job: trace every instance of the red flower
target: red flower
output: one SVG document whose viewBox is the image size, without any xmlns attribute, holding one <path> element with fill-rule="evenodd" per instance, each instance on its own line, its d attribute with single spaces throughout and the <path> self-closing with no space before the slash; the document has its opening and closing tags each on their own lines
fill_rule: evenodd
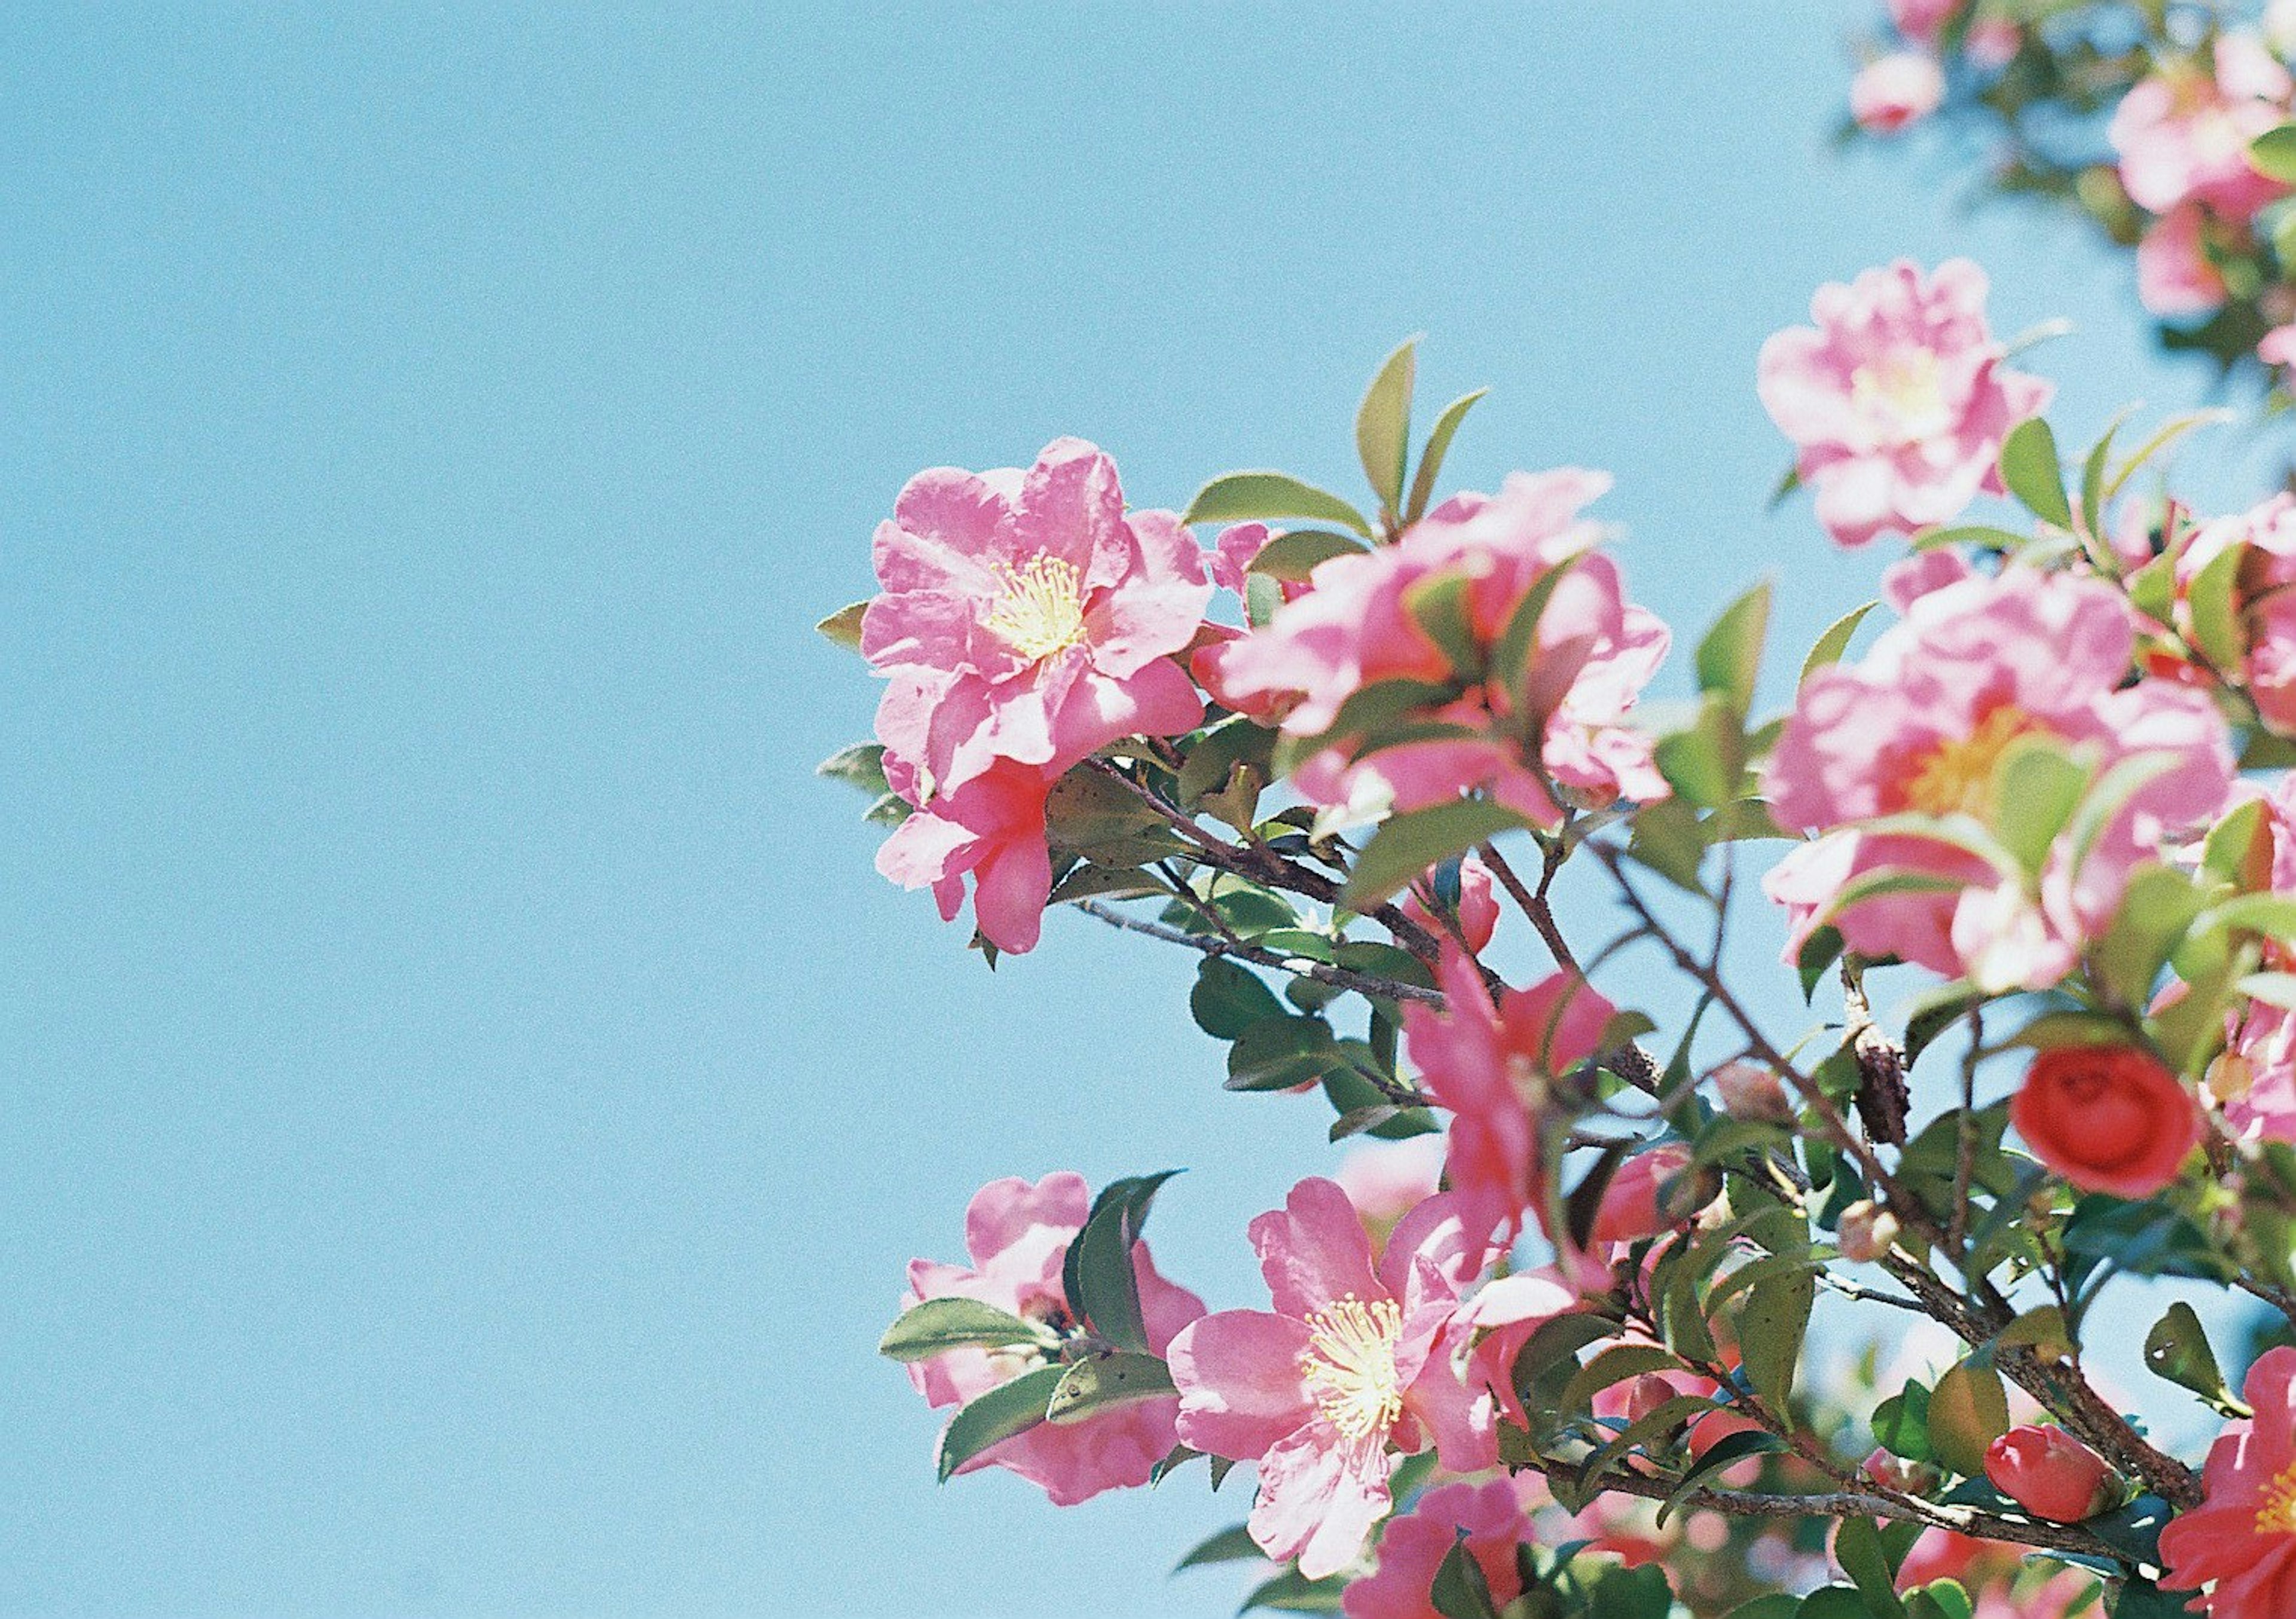
<svg viewBox="0 0 2296 1619">
<path fill-rule="evenodd" d="M 2142 1049 L 2126 1046 L 2068 1046 L 2045 1051 L 2037 1057 L 2011 1107 L 2012 1122 L 2041 1162 L 2079 1189 L 2129 1198 L 2146 1197 L 2169 1184 L 2201 1135 L 2202 1117 L 2196 1100 L 2173 1074 Z"/>
</svg>

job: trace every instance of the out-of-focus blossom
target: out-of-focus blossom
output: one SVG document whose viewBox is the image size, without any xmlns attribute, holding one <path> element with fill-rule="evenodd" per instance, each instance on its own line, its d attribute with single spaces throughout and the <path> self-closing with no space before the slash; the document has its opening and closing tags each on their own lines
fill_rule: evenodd
<svg viewBox="0 0 2296 1619">
<path fill-rule="evenodd" d="M 1370 1141 L 1352 1149 L 1343 1159 L 1334 1177 L 1376 1237 L 1393 1226 L 1404 1214 L 1437 1191 L 1442 1171 L 1445 1148 L 1441 1136 L 1431 1133 L 1397 1141 Z"/>
<path fill-rule="evenodd" d="M 1907 532 L 1952 519 L 1980 491 L 2000 492 L 1997 462 L 2002 442 L 2015 423 L 2042 410 L 2052 392 L 2046 381 L 2007 369 L 1985 319 L 1986 276 L 1973 262 L 1956 258 L 1927 277 L 1909 261 L 1865 272 L 1850 283 L 1827 283 L 1812 298 L 1813 327 L 1788 328 L 1767 339 L 1759 363 L 1759 392 L 1772 420 L 1798 447 L 1797 471 L 1815 489 L 1817 517 L 1838 543 L 1857 546 L 1890 529 Z"/>
<path fill-rule="evenodd" d="M 2218 40 L 2211 63 L 2193 60 L 2167 62 L 2125 94 L 2111 121 L 2107 135 L 2119 156 L 2121 183 L 2134 202 L 2162 216 L 2190 201 L 2204 203 L 2221 217 L 2242 221 L 2287 189 L 2258 171 L 2249 159 L 2249 145 L 2257 136 L 2284 122 L 2291 96 L 2290 76 L 2259 39 L 2244 34 L 2226 34 Z"/>
<path fill-rule="evenodd" d="M 1919 51 L 1899 51 L 1882 56 L 1863 66 L 1852 80 L 1849 106 L 1857 123 L 1870 133 L 1892 135 L 1931 115 L 1941 102 L 1946 86 L 1942 71 L 1934 57 Z"/>
<path fill-rule="evenodd" d="M 2136 258 L 2140 302 L 2152 314 L 2171 318 L 2208 313 L 2223 306 L 2227 291 L 2222 274 L 2205 250 L 2201 207 L 2197 204 L 2185 204 L 2167 214 L 2148 226 L 2137 244 Z"/>
<path fill-rule="evenodd" d="M 1471 853 L 1461 860 L 1458 869 L 1458 896 L 1454 916 L 1468 950 L 1479 953 L 1489 946 L 1501 915 L 1492 871 L 1478 854 Z M 1445 935 L 1448 930 L 1423 901 L 1417 884 L 1406 895 L 1402 907 L 1405 913 L 1437 937 Z"/>
</svg>

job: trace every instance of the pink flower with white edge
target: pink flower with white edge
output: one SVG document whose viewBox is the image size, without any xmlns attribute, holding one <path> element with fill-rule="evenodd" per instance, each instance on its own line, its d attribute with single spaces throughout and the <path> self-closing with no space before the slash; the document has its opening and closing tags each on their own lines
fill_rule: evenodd
<svg viewBox="0 0 2296 1619">
<path fill-rule="evenodd" d="M 1257 715 L 1282 714 L 1282 729 L 1297 738 L 1325 736 L 1349 699 L 1365 687 L 1394 680 L 1449 684 L 1457 672 L 1406 606 L 1406 592 L 1447 577 L 1465 579 L 1466 631 L 1483 650 L 1494 645 L 1529 593 L 1564 568 L 1546 602 L 1520 690 L 1494 680 L 1456 685 L 1456 698 L 1430 699 L 1410 717 L 1449 728 L 1447 734 L 1359 755 L 1360 737 L 1337 737 L 1294 772 L 1293 785 L 1314 804 L 1334 807 L 1362 804 L 1407 812 L 1480 789 L 1542 825 L 1560 821 L 1554 788 L 1585 807 L 1665 796 L 1666 784 L 1652 765 L 1651 740 L 1624 722 L 1669 646 L 1665 626 L 1626 600 L 1616 564 L 1595 549 L 1601 531 L 1578 515 L 1610 482 L 1601 473 L 1565 470 L 1510 476 L 1497 495 L 1456 495 L 1429 513 L 1392 545 L 1332 558 L 1315 568 L 1308 593 L 1279 609 L 1271 624 L 1221 648 L 1208 683 L 1224 702 Z M 1536 726 L 1539 747 L 1526 750 L 1518 740 L 1526 723 Z"/>
<path fill-rule="evenodd" d="M 2210 313 L 2224 306 L 2228 291 L 2220 272 L 2208 256 L 2204 247 L 2202 209 L 2197 203 L 2181 206 L 2148 226 L 2138 242 L 2136 257 L 2140 301 L 2148 312 L 2168 318 Z"/>
<path fill-rule="evenodd" d="M 1816 515 L 1837 544 L 1859 546 L 1886 530 L 1912 531 L 1954 519 L 1979 492 L 2000 493 L 1997 458 L 2009 429 L 2044 407 L 2053 389 L 2046 380 L 2006 369 L 1986 322 L 1987 280 L 1981 269 L 1967 259 L 1954 259 L 1927 277 L 1909 261 L 1865 272 L 1850 283 L 1827 283 L 1812 298 L 1815 325 L 1775 332 L 1764 344 L 1758 367 L 1758 389 L 1767 412 L 1798 450 L 1797 472 L 1815 490 Z"/>
<path fill-rule="evenodd" d="M 952 791 L 944 792 L 904 821 L 879 848 L 875 863 L 881 874 L 907 888 L 931 887 L 944 920 L 954 920 L 964 907 L 966 875 L 973 879 L 976 922 L 982 936 L 1000 950 L 1018 955 L 1037 944 L 1052 881 L 1045 808 L 1051 783 L 1042 770 L 999 759 Z"/>
<path fill-rule="evenodd" d="M 1818 922 L 1833 920 L 1852 949 L 1872 957 L 1893 955 L 1953 977 L 1980 971 L 1993 987 L 2045 988 L 2059 979 L 2083 942 L 2110 922 L 2133 867 L 2222 807 L 2234 775 L 2223 719 L 2204 692 L 2150 679 L 2125 688 L 2135 638 L 2119 593 L 2096 581 L 2012 566 L 1997 577 L 1976 576 L 1922 595 L 1861 660 L 1817 670 L 1803 685 L 1768 768 L 1767 786 L 1780 825 L 1823 835 L 1789 855 L 1765 880 L 1766 890 L 1794 916 L 1789 961 Z M 1996 811 L 1997 770 L 2014 748 L 2049 743 L 2099 773 L 2128 758 L 2149 757 L 2159 765 L 2081 852 L 2062 837 L 2047 851 L 2037 884 L 1952 832 L 1952 817 L 1989 826 Z M 1843 900 L 1853 883 L 1893 872 L 1919 886 Z"/>
<path fill-rule="evenodd" d="M 2257 347 L 2258 357 L 2267 364 L 2276 368 L 2296 364 L 2296 322 L 2272 328 L 2259 340 Z"/>
<path fill-rule="evenodd" d="M 1054 1172 L 1034 1184 L 1015 1177 L 992 1182 L 975 1193 L 964 1215 L 970 1267 L 920 1259 L 910 1263 L 905 1309 L 930 1298 L 957 1297 L 977 1300 L 1041 1325 L 1054 1340 L 1074 1326 L 1062 1279 L 1065 1252 L 1089 1214 L 1090 1196 L 1086 1180 L 1072 1172 Z M 1039 1485 L 1055 1505 L 1073 1505 L 1111 1488 L 1142 1485 L 1176 1442 L 1177 1400 L 1162 1398 L 1119 1407 L 1073 1424 L 1043 1424 L 988 1448 L 958 1467 L 959 1474 L 1000 1466 Z M 1008 1349 L 957 1348 L 907 1366 L 911 1381 L 935 1409 L 964 1403 L 1048 1361 L 1048 1349 L 1025 1345 Z M 1158 1274 L 1144 1241 L 1134 1249 L 1134 1265 L 1149 1346 L 1161 1353 L 1182 1329 L 1205 1313 L 1201 1300 Z"/>
<path fill-rule="evenodd" d="M 1201 720 L 1201 701 L 1175 656 L 1193 643 L 1211 595 L 1200 549 L 1170 512 L 1126 511 L 1113 462 L 1088 443 L 1065 437 L 1048 446 L 1029 470 L 931 469 L 911 479 L 873 540 L 876 573 L 883 589 L 864 613 L 862 649 L 874 667 L 895 677 L 878 709 L 878 738 L 918 773 L 913 802 L 924 805 L 1005 760 L 1057 773 L 1108 743 L 1129 735 L 1176 735 Z"/>
<path fill-rule="evenodd" d="M 1550 1083 L 1595 1053 L 1615 1011 L 1611 1003 L 1576 976 L 1559 971 L 1529 990 L 1506 990 L 1495 1007 L 1474 965 L 1454 946 L 1446 945 L 1437 973 L 1447 1001 L 1442 1011 L 1414 1004 L 1405 1008 L 1406 1047 L 1429 1096 L 1454 1115 L 1447 1141 L 1446 1173 L 1469 1233 L 1480 1241 L 1511 1241 L 1522 1229 L 1525 1210 L 1539 1211 L 1542 1226 L 1550 1179 L 1546 1142 Z"/>
<path fill-rule="evenodd" d="M 1468 949 L 1479 953 L 1490 944 L 1502 912 L 1496 893 L 1494 874 L 1479 855 L 1470 853 L 1459 862 L 1457 904 L 1447 912 L 1455 921 Z M 1449 932 L 1445 921 L 1437 917 L 1422 895 L 1431 885 L 1424 879 L 1408 889 L 1401 905 L 1405 914 L 1439 938 Z"/>
<path fill-rule="evenodd" d="M 2108 137 L 2119 155 L 2120 181 L 2132 200 L 2154 214 L 2166 215 L 2187 202 L 2202 202 L 2222 217 L 2243 221 L 2288 188 L 2255 169 L 2248 156 L 2251 141 L 2284 121 L 2292 87 L 2287 72 L 2259 39 L 2242 34 L 2226 34 L 2218 40 L 2211 66 L 2193 59 L 2166 63 L 2125 94 L 2108 127 Z"/>
<path fill-rule="evenodd" d="M 2237 591 L 2248 643 L 2241 669 L 2222 671 L 2243 684 L 2267 724 L 2284 733 L 2296 734 L 2296 497 L 2282 492 L 2246 511 L 2201 525 L 2180 553 L 2176 568 L 2182 596 L 2206 567 L 2228 547 L 2242 547 L 2245 553 L 2238 565 Z"/>
<path fill-rule="evenodd" d="M 1452 1325 L 1464 1291 L 1483 1267 L 1487 1251 L 1469 1240 L 1447 1197 L 1431 1198 L 1401 1222 L 1374 1268 L 1371 1245 L 1354 1207 L 1336 1183 L 1314 1177 L 1295 1185 L 1283 1209 L 1261 1215 L 1250 1228 L 1275 1311 L 1220 1311 L 1188 1326 L 1173 1340 L 1167 1358 L 1179 1394 L 1178 1437 L 1195 1450 L 1259 1465 L 1259 1491 L 1248 1524 L 1254 1542 L 1274 1559 L 1297 1558 L 1302 1574 L 1319 1579 L 1349 1566 L 1392 1503 L 1388 1483 L 1398 1455 L 1435 1447 L 1444 1468 L 1474 1473 L 1496 1464 L 1496 1430 L 1488 1395 L 1469 1388 L 1454 1361 L 1464 1346 Z"/>
<path fill-rule="evenodd" d="M 1444 1619 L 1431 1596 L 1437 1574 L 1454 1545 L 1462 1543 L 1480 1569 L 1496 1606 L 1505 1607 L 1523 1590 L 1514 1548 L 1529 1534 L 1530 1525 L 1510 1482 L 1495 1481 L 1479 1484 L 1452 1483 L 1427 1492 L 1408 1515 L 1393 1519 L 1380 1536 L 1376 1571 L 1349 1584 L 1342 1594 L 1342 1612 L 1351 1619 Z"/>
<path fill-rule="evenodd" d="M 2230 1423 L 2211 1448 L 2203 1471 L 2202 1505 L 2178 1515 L 2161 1533 L 2160 1547 L 2168 1571 L 2161 1583 L 2180 1591 L 2211 1586 L 2206 1597 L 2191 1604 L 2216 1619 L 2279 1619 L 2296 1611 L 2296 1350 L 2276 1346 L 2259 1358 L 2248 1373 L 2243 1394 L 2255 1416 Z"/>
<path fill-rule="evenodd" d="M 1853 78 L 1849 96 L 1852 116 L 1861 127 L 1873 134 L 1895 134 L 1931 114 L 1942 102 L 1946 85 L 1942 70 L 1934 58 L 1919 51 L 1902 51 L 1882 56 L 1862 67 Z"/>
</svg>

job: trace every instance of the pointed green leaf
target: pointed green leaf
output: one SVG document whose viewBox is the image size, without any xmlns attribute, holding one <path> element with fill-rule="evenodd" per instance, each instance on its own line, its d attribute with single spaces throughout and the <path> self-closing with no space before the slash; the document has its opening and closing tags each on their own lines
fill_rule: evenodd
<svg viewBox="0 0 2296 1619">
<path fill-rule="evenodd" d="M 1415 352 L 1420 338 L 1413 336 L 1396 348 L 1384 361 L 1364 395 L 1356 418 L 1355 431 L 1359 457 L 1370 484 L 1388 513 L 1399 515 L 1403 503 L 1403 484 L 1409 444 L 1409 415 L 1415 379 Z"/>
<path fill-rule="evenodd" d="M 1174 1574 L 1191 1567 L 1233 1561 L 1264 1558 L 1265 1555 L 1251 1538 L 1246 1525 L 1239 1524 L 1211 1535 L 1193 1547 L 1174 1567 Z"/>
<path fill-rule="evenodd" d="M 819 620 L 815 626 L 817 632 L 836 644 L 849 650 L 858 651 L 861 644 L 863 618 L 868 601 L 854 602 Z"/>
<path fill-rule="evenodd" d="M 1081 1360 L 1068 1367 L 1048 1400 L 1047 1420 L 1060 1426 L 1083 1421 L 1103 1411 L 1171 1394 L 1175 1389 L 1164 1361 L 1152 1354 L 1118 1353 Z"/>
<path fill-rule="evenodd" d="M 1431 432 L 1412 485 L 1408 504 L 1403 514 L 1406 523 L 1415 522 L 1430 508 L 1434 487 L 1452 440 L 1469 409 L 1488 391 L 1480 388 L 1457 398 L 1443 410 Z"/>
<path fill-rule="evenodd" d="M 1839 662 L 1845 654 L 1849 642 L 1865 617 L 1880 604 L 1876 601 L 1867 601 L 1833 622 L 1821 636 L 1802 665 L 1798 679 L 1798 686 L 1806 684 L 1816 671 Z"/>
<path fill-rule="evenodd" d="M 1316 567 L 1335 556 L 1367 552 L 1364 542 L 1350 536 L 1322 529 L 1297 529 L 1280 534 L 1263 545 L 1248 566 L 1247 572 L 1292 583 L 1307 582 Z"/>
<path fill-rule="evenodd" d="M 890 791 L 882 765 L 884 748 L 876 742 L 850 745 L 824 761 L 815 768 L 817 775 L 843 781 L 873 796 L 882 796 Z"/>
<path fill-rule="evenodd" d="M 1772 593 L 1767 580 L 1744 592 L 1726 609 L 1701 642 L 1695 652 L 1696 676 L 1702 691 L 1721 694 L 1741 715 L 1750 708 L 1770 613 Z"/>
<path fill-rule="evenodd" d="M 1743 1368 L 1755 1393 L 1774 1413 L 1785 1417 L 1815 1296 L 1816 1280 L 1806 1269 L 1765 1280 L 1751 1290 L 1737 1319 Z"/>
<path fill-rule="evenodd" d="M 1197 493 L 1181 519 L 1185 523 L 1269 520 L 1293 518 L 1333 523 L 1368 540 L 1376 537 L 1371 525 L 1348 501 L 1280 471 L 1253 470 L 1227 474 L 1211 480 Z"/>
<path fill-rule="evenodd" d="M 2003 483 L 2014 496 L 2045 520 L 2063 527 L 2071 527 L 2071 512 L 2062 478 L 2062 464 L 2053 432 L 2045 420 L 2036 416 L 2019 423 L 2009 434 L 2000 454 L 1999 469 Z"/>
<path fill-rule="evenodd" d="M 1049 1398 L 1063 1375 L 1063 1368 L 1046 1365 L 988 1391 L 960 1409 L 944 1430 L 939 1452 L 938 1476 L 945 1484 L 960 1466 L 992 1446 L 1044 1423 Z"/>
<path fill-rule="evenodd" d="M 2250 143 L 2249 155 L 2251 166 L 2268 177 L 2284 184 L 2296 183 L 2296 124 L 2284 124 L 2262 133 Z"/>
<path fill-rule="evenodd" d="M 1529 824 L 1519 814 L 1500 805 L 1484 800 L 1462 800 L 1391 817 L 1382 824 L 1358 857 L 1341 896 L 1347 908 L 1362 912 L 1391 896 L 1428 868 L 1442 861 L 1456 858 L 1506 831 L 1521 829 Z"/>
<path fill-rule="evenodd" d="M 978 1300 L 957 1297 L 939 1297 L 923 1300 L 903 1313 L 883 1335 L 877 1353 L 903 1362 L 924 1360 L 958 1347 L 989 1347 L 1047 1342 L 1042 1328 Z"/>
<path fill-rule="evenodd" d="M 2144 1364 L 2158 1376 L 2195 1393 L 2213 1406 L 2223 1409 L 2230 1399 L 2221 1371 L 2196 1312 L 2189 1304 L 2178 1300 L 2151 1329 L 2144 1345 Z"/>
</svg>

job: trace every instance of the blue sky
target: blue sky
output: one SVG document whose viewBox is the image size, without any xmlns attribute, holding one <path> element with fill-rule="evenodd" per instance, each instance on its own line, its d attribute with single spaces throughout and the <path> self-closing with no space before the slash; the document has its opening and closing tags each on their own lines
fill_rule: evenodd
<svg viewBox="0 0 2296 1619">
<path fill-rule="evenodd" d="M 996 1174 L 1191 1167 L 1158 1210 L 1160 1262 L 1219 1306 L 1257 1303 L 1242 1225 L 1331 1155 L 1315 1108 L 1218 1092 L 1218 1051 L 1187 1022 L 1188 963 L 1055 918 L 1042 952 L 989 976 L 929 905 L 878 880 L 857 802 L 810 767 L 867 728 L 874 686 L 808 626 L 868 590 L 867 536 L 914 469 L 1012 463 L 1070 431 L 1110 448 L 1136 503 L 1177 505 L 1210 472 L 1268 464 L 1352 488 L 1348 413 L 1376 359 L 1418 330 L 1428 391 L 1492 385 L 1449 463 L 1462 484 L 1570 462 L 1611 469 L 1636 593 L 1690 629 L 1743 578 L 1782 580 L 1781 639 L 1798 645 L 1866 593 L 1881 556 L 1833 553 L 1802 508 L 1763 511 L 1785 455 L 1751 394 L 1753 354 L 1820 282 L 1893 257 L 1973 252 L 1995 272 L 1997 327 L 2070 314 L 2081 332 L 2039 353 L 2076 438 L 2134 394 L 2170 407 L 2205 380 L 2150 359 L 2118 266 L 2063 225 L 1956 206 L 1958 170 L 1927 147 L 1887 160 L 1827 151 L 1860 4 L 927 5 L 16 8 L 0 20 L 0 1611 L 27 1614 L 972 1615 L 1088 1601 L 1103 1616 L 1230 1613 L 1228 1572 L 1163 1579 L 1171 1557 L 1246 1504 L 1191 1481 L 1061 1514 L 1005 1476 L 932 1485 L 932 1419 L 872 1349 L 912 1255 L 956 1255 L 965 1197 Z"/>
</svg>

